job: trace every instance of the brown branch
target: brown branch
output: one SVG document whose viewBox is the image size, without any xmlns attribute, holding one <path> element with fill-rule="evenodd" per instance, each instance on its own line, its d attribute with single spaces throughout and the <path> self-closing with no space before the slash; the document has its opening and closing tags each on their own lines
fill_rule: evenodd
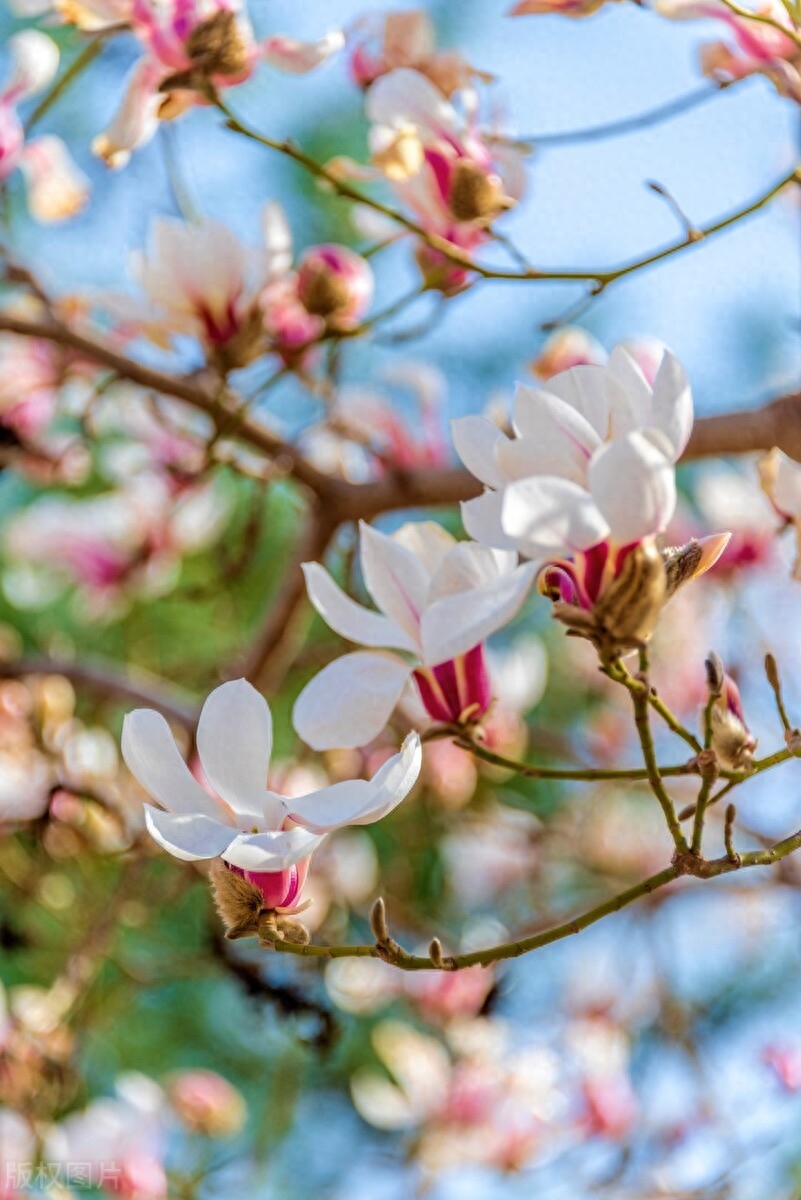
<svg viewBox="0 0 801 1200">
<path fill-rule="evenodd" d="M 0 662 L 0 679 L 16 679 L 34 675 L 60 675 L 105 699 L 128 703 L 134 703 L 156 709 L 169 719 L 193 732 L 196 726 L 198 713 L 191 700 L 183 697 L 170 685 L 147 672 L 125 675 L 111 665 L 43 657 L 20 659 Z"/>
</svg>

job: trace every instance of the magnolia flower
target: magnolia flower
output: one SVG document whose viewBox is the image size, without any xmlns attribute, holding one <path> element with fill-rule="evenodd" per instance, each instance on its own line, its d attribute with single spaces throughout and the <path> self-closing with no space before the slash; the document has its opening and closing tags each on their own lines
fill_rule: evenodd
<svg viewBox="0 0 801 1200">
<path fill-rule="evenodd" d="M 163 477 L 143 474 L 118 490 L 80 500 L 48 494 L 36 500 L 7 524 L 4 541 L 13 566 L 4 579 L 6 590 L 20 606 L 36 606 L 54 599 L 63 585 L 76 585 L 86 608 L 95 618 L 111 619 L 138 594 L 158 596 L 175 585 L 182 556 L 200 551 L 214 540 L 228 516 L 228 502 L 214 483 L 184 489 L 176 495 Z"/>
<path fill-rule="evenodd" d="M 201 1069 L 190 1069 L 175 1074 L 168 1083 L 168 1094 L 171 1105 L 184 1126 L 190 1131 L 209 1137 L 228 1137 L 240 1131 L 246 1120 L 247 1108 L 242 1095 L 228 1080 L 213 1071 Z"/>
<path fill-rule="evenodd" d="M 336 30 L 315 43 L 306 43 L 276 34 L 257 44 L 248 15 L 237 0 L 137 0 L 131 6 L 130 25 L 146 49 L 146 55 L 134 65 L 121 106 L 107 129 L 94 140 L 93 150 L 114 169 L 126 165 L 132 152 L 152 138 L 160 121 L 174 119 L 196 104 L 209 104 L 209 92 L 239 85 L 250 78 L 260 60 L 291 73 L 304 73 L 315 68 L 344 46 L 344 34 Z"/>
<path fill-rule="evenodd" d="M 319 318 L 331 328 L 344 331 L 353 328 L 365 312 L 372 298 L 373 288 L 373 274 L 368 261 L 347 247 L 334 244 L 324 244 L 312 247 L 302 255 L 297 268 L 297 295 L 300 302 L 310 315 Z"/>
<path fill-rule="evenodd" d="M 84 32 L 94 33 L 128 24 L 132 19 L 135 0 L 10 0 L 9 7 L 19 17 L 30 20 L 40 17 L 55 18 L 59 23 L 71 25 Z"/>
<path fill-rule="evenodd" d="M 203 706 L 197 730 L 197 749 L 203 771 L 213 790 L 211 794 L 198 783 L 179 754 L 166 720 L 154 710 L 140 709 L 128 714 L 123 727 L 122 752 L 131 773 L 162 808 L 145 807 L 147 827 L 156 842 L 179 859 L 194 861 L 219 857 L 261 891 L 267 907 L 286 910 L 295 907 L 306 879 L 310 857 L 328 832 L 343 826 L 368 824 L 383 818 L 405 798 L 417 779 L 422 759 L 419 736 L 409 734 L 399 753 L 388 760 L 370 780 L 346 780 L 301 797 L 284 798 L 266 787 L 272 744 L 272 719 L 266 702 L 244 679 L 225 683 L 213 691 Z"/>
<path fill-rule="evenodd" d="M 111 312 L 118 318 L 118 333 L 134 337 L 143 334 L 160 345 L 169 345 L 172 335 L 189 335 L 199 339 L 212 359 L 227 369 L 244 366 L 264 351 L 266 342 L 261 301 L 263 290 L 288 272 L 291 262 L 291 235 L 281 207 L 273 203 L 266 206 L 262 216 L 263 246 L 257 247 L 244 246 L 230 229 L 208 218 L 192 224 L 169 218 L 159 218 L 152 224 L 149 251 L 134 258 L 132 272 L 148 299 L 148 308 L 143 312 L 125 298 L 112 300 Z"/>
<path fill-rule="evenodd" d="M 0 93 L 0 184 L 19 168 L 26 182 L 29 211 L 37 220 L 45 222 L 62 220 L 74 215 L 84 207 L 89 195 L 88 181 L 73 163 L 63 142 L 52 134 L 26 140 L 24 127 L 17 112 L 18 104 L 42 91 L 52 82 L 58 68 L 59 52 L 54 40 L 37 31 L 28 29 L 14 35 L 6 43 L 12 60 L 11 74 Z"/>
<path fill-rule="evenodd" d="M 446 97 L 469 84 L 477 73 L 458 52 L 435 50 L 436 35 L 433 23 L 427 11 L 413 10 L 391 11 L 385 14 L 373 13 L 357 21 L 347 37 L 350 49 L 349 65 L 351 76 L 360 87 L 367 88 L 380 77 L 400 68 L 411 68 L 426 76 Z"/>
<path fill-rule="evenodd" d="M 553 333 L 547 340 L 540 353 L 529 365 L 532 372 L 540 381 L 546 382 L 553 377 L 573 367 L 586 365 L 601 366 L 606 364 L 609 356 L 600 342 L 585 330 L 579 327 L 566 326 Z M 652 387 L 667 347 L 658 339 L 647 337 L 635 337 L 620 343 L 640 369 L 648 384 Z"/>
<path fill-rule="evenodd" d="M 429 716 L 442 723 L 475 720 L 485 713 L 491 700 L 491 687 L 484 658 L 483 641 L 518 614 L 533 580 L 535 567 L 517 565 L 517 554 L 457 541 L 435 522 L 408 523 L 388 537 L 362 522 L 360 547 L 363 581 L 380 612 L 369 611 L 348 597 L 319 563 L 303 564 L 310 601 L 330 627 L 349 640 L 372 648 L 347 655 L 329 664 L 304 689 L 294 706 L 293 721 L 298 734 L 315 749 L 362 746 L 378 736 L 412 678 Z M 386 650 L 400 650 L 412 656 L 410 661 Z"/>
<path fill-rule="evenodd" d="M 692 397 L 685 374 L 676 359 L 666 350 L 652 386 L 627 350 L 617 347 L 606 366 L 577 366 L 551 379 L 545 389 L 518 387 L 513 438 L 482 417 L 461 418 L 453 423 L 455 446 L 466 466 L 489 487 L 483 496 L 462 505 L 467 532 L 489 546 L 518 550 L 543 562 L 539 587 L 558 604 L 553 614 L 597 645 L 603 656 L 641 644 L 651 633 L 661 607 L 680 584 L 708 569 L 723 551 L 729 535 L 721 535 L 662 553 L 654 541 L 666 528 L 676 504 L 674 465 L 689 439 L 693 418 Z"/>
<path fill-rule="evenodd" d="M 734 37 L 734 46 L 721 41 L 704 44 L 701 49 L 700 59 L 703 73 L 724 85 L 756 73 L 767 76 L 781 94 L 801 103 L 801 48 L 792 35 L 794 26 L 791 16 L 781 0 L 761 0 L 754 8 L 755 17 L 768 18 L 764 21 L 736 14 L 721 0 L 658 0 L 657 11 L 668 18 L 717 18 L 726 24 Z"/>
<path fill-rule="evenodd" d="M 524 190 L 523 149 L 507 140 L 481 132 L 476 123 L 474 93 L 464 93 L 466 114 L 462 115 L 432 82 L 417 71 L 401 68 L 381 77 L 368 91 L 365 112 L 372 124 L 369 141 L 373 162 L 392 184 L 426 230 L 442 237 L 459 249 L 470 250 L 483 241 L 492 222 L 520 199 Z M 428 286 L 447 292 L 458 290 L 468 280 L 465 269 L 451 262 L 439 251 L 423 243 L 418 250 L 418 262 Z"/>
<path fill-rule="evenodd" d="M 745 719 L 740 692 L 735 682 L 729 675 L 725 673 L 719 694 L 713 702 L 711 710 L 712 747 L 716 752 L 719 762 L 724 768 L 732 770 L 742 770 L 750 767 L 757 744 L 757 740 L 748 728 Z"/>
<path fill-rule="evenodd" d="M 761 485 L 779 515 L 789 524 L 793 526 L 797 544 L 796 562 L 793 568 L 793 578 L 801 580 L 801 465 L 778 449 L 774 448 L 759 460 L 758 467 Z"/>
</svg>

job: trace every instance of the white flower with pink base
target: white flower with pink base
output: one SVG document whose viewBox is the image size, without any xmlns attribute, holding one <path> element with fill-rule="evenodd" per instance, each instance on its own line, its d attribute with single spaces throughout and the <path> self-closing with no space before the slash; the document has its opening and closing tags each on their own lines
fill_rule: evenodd
<svg viewBox="0 0 801 1200">
<path fill-rule="evenodd" d="M 343 826 L 368 824 L 383 818 L 405 798 L 415 783 L 421 766 L 421 745 L 416 733 L 408 736 L 400 752 L 386 762 L 370 780 L 344 781 L 300 797 L 281 797 L 266 787 L 272 744 L 272 719 L 266 702 L 244 679 L 220 685 L 205 701 L 198 724 L 197 745 L 201 766 L 213 791 L 210 795 L 193 776 L 179 752 L 165 719 L 154 710 L 138 709 L 125 718 L 121 748 L 128 767 L 142 786 L 163 808 L 145 807 L 147 828 L 156 841 L 173 856 L 188 861 L 219 858 L 261 891 L 266 907 L 286 910 L 296 908 L 307 874 L 310 857 L 328 832 Z"/>
<path fill-rule="evenodd" d="M 59 60 L 58 48 L 51 38 L 35 30 L 24 30 L 10 38 L 7 44 L 12 62 L 11 74 L 0 93 L 0 184 L 19 169 L 24 177 L 27 189 L 28 206 L 32 216 L 43 222 L 59 221 L 73 216 L 83 208 L 89 196 L 89 183 L 72 161 L 62 140 L 52 134 L 26 140 L 24 127 L 17 111 L 18 105 L 45 89 L 55 77 Z"/>
<path fill-rule="evenodd" d="M 408 523 L 389 536 L 361 523 L 361 564 L 365 585 L 380 611 L 370 611 L 349 598 L 319 563 L 304 564 L 309 599 L 330 627 L 350 641 L 372 648 L 343 656 L 328 665 L 306 686 L 295 704 L 293 719 L 298 734 L 315 749 L 364 746 L 381 732 L 412 679 L 429 716 L 444 723 L 477 720 L 487 711 L 491 700 L 491 686 L 484 657 L 483 642 L 519 613 L 535 576 L 533 565 L 517 566 L 517 554 L 459 542 L 434 522 Z M 411 659 L 387 651 L 404 651 Z"/>
</svg>

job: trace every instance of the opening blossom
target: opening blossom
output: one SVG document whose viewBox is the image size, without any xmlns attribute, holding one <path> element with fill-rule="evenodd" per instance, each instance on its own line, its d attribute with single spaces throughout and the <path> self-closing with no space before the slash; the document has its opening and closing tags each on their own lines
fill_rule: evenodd
<svg viewBox="0 0 801 1200">
<path fill-rule="evenodd" d="M 4 183 L 18 168 L 24 177 L 27 190 L 28 207 L 33 217 L 42 222 L 60 221 L 73 216 L 83 208 L 89 196 L 89 183 L 72 161 L 66 147 L 60 138 L 49 134 L 26 140 L 24 127 L 17 111 L 18 104 L 43 91 L 55 77 L 59 60 L 59 50 L 52 39 L 36 30 L 24 30 L 8 39 L 7 46 L 11 59 L 11 74 L 0 91 L 0 183 Z"/>
<path fill-rule="evenodd" d="M 272 720 L 267 702 L 243 679 L 226 683 L 214 690 L 204 704 L 196 733 L 199 760 L 214 794 L 207 792 L 192 774 L 180 754 L 165 718 L 153 710 L 139 708 L 125 717 L 121 751 L 134 777 L 163 808 L 145 807 L 146 826 L 153 837 L 167 851 L 179 859 L 193 861 L 220 857 L 262 893 L 266 907 L 287 910 L 296 906 L 304 884 L 311 856 L 327 833 L 343 826 L 374 823 L 392 811 L 409 793 L 419 774 L 422 756 L 419 736 L 409 734 L 399 753 L 388 760 L 370 780 L 343 781 L 301 797 L 284 798 L 266 787 L 272 744 Z"/>
<path fill-rule="evenodd" d="M 429 715 L 438 722 L 476 720 L 486 712 L 492 698 L 482 642 L 517 615 L 524 602 L 537 570 L 533 565 L 518 566 L 516 553 L 460 542 L 434 522 L 407 523 L 389 537 L 361 523 L 360 555 L 364 583 L 380 611 L 371 611 L 350 599 L 319 563 L 303 564 L 310 601 L 331 628 L 350 641 L 372 648 L 343 656 L 325 667 L 305 688 L 294 705 L 293 720 L 297 732 L 312 748 L 359 747 L 373 740 L 385 726 L 411 679 Z M 386 650 L 407 652 L 410 661 Z"/>
<path fill-rule="evenodd" d="M 792 18 L 781 0 L 761 0 L 754 8 L 755 15 L 771 19 L 773 25 L 735 13 L 721 0 L 658 0 L 657 11 L 668 18 L 716 18 L 724 22 L 733 36 L 734 44 L 718 41 L 702 45 L 700 55 L 701 67 L 704 74 L 720 83 L 725 84 L 759 73 L 768 77 L 781 94 L 801 103 L 801 48 L 791 35 L 793 28 Z"/>
<path fill-rule="evenodd" d="M 484 495 L 463 505 L 463 520 L 470 535 L 490 546 L 516 550 L 541 562 L 540 589 L 558 604 L 555 615 L 592 640 L 630 648 L 649 636 L 661 607 L 678 585 L 710 568 L 724 548 L 729 535 L 718 535 L 673 551 L 659 551 L 655 539 L 666 530 L 676 505 L 675 465 L 689 438 L 693 421 L 692 393 L 680 363 L 666 350 L 652 386 L 627 350 L 617 346 L 606 366 L 578 366 L 552 378 L 544 388 L 518 387 L 512 437 L 481 416 L 461 418 L 452 423 L 457 451 L 468 469 L 488 486 Z"/>
<path fill-rule="evenodd" d="M 525 188 L 524 149 L 498 135 L 485 133 L 477 127 L 477 96 L 471 88 L 461 92 L 462 112 L 421 72 L 401 68 L 379 78 L 367 92 L 365 110 L 372 125 L 368 139 L 373 160 L 428 232 L 441 236 L 460 249 L 469 250 L 486 240 L 491 223 L 520 199 Z M 435 249 L 422 242 L 417 251 L 418 264 L 428 286 L 450 293 L 466 285 L 470 273 Z"/>
<path fill-rule="evenodd" d="M 208 104 L 211 92 L 239 85 L 251 77 L 260 61 L 294 74 L 309 72 L 343 48 L 344 36 L 340 30 L 331 32 L 317 42 L 308 43 L 277 34 L 257 43 L 249 17 L 237 0 L 131 0 L 129 25 L 146 49 L 145 56 L 134 65 L 121 106 L 107 129 L 94 140 L 93 149 L 111 168 L 125 167 L 133 151 L 152 139 L 161 121 L 175 119 L 196 104 Z"/>
</svg>

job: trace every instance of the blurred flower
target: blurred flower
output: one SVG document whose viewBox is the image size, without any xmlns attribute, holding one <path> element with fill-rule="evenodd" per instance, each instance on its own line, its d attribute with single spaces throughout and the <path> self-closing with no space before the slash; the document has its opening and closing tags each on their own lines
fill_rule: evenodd
<svg viewBox="0 0 801 1200">
<path fill-rule="evenodd" d="M 4 586 L 12 602 L 22 607 L 34 607 L 51 602 L 65 585 L 75 585 L 86 612 L 107 621 L 118 615 L 137 595 L 158 596 L 175 586 L 182 556 L 200 551 L 216 538 L 229 513 L 226 499 L 214 482 L 185 489 L 175 498 L 163 477 L 142 474 L 117 491 L 81 499 L 52 495 L 42 496 L 8 522 L 4 541 L 11 562 L 5 573 Z"/>
<path fill-rule="evenodd" d="M 534 375 L 544 382 L 565 371 L 577 366 L 604 366 L 608 361 L 608 354 L 600 342 L 581 327 L 566 326 L 556 331 L 548 338 L 539 355 L 529 365 Z M 661 362 L 667 348 L 661 341 L 648 337 L 636 337 L 627 339 L 619 343 L 639 367 L 648 385 L 652 387 Z"/>
<path fill-rule="evenodd" d="M 245 1101 L 239 1092 L 230 1082 L 214 1071 L 199 1069 L 190 1069 L 175 1074 L 168 1083 L 167 1094 L 171 1105 L 184 1126 L 191 1132 L 208 1137 L 227 1137 L 239 1132 L 245 1123 L 247 1112 Z"/>
<path fill-rule="evenodd" d="M 348 36 L 350 74 L 360 87 L 367 88 L 382 76 L 401 68 L 411 68 L 423 74 L 447 97 L 469 84 L 478 72 L 456 51 L 436 50 L 434 25 L 429 14 L 421 8 L 369 14 L 357 21 Z"/>
<path fill-rule="evenodd" d="M 793 526 L 797 544 L 796 561 L 793 570 L 793 578 L 801 580 L 801 465 L 791 459 L 778 448 L 774 448 L 759 460 L 758 467 L 761 485 L 779 515 L 789 524 Z"/>
<path fill-rule="evenodd" d="M 406 67 L 382 76 L 368 90 L 365 107 L 371 126 L 369 141 L 373 164 L 391 182 L 401 200 L 408 205 L 427 232 L 445 239 L 458 249 L 469 251 L 486 239 L 492 222 L 521 198 L 525 187 L 524 149 L 507 139 L 479 130 L 476 119 L 476 96 L 472 90 L 461 93 L 466 111 L 462 114 L 427 77 Z M 448 259 L 438 248 L 421 243 L 416 256 L 427 287 L 450 294 L 461 289 L 469 280 L 469 271 Z"/>
<path fill-rule="evenodd" d="M 534 578 L 531 566 L 518 567 L 515 553 L 498 552 L 470 543 L 460 543 L 434 522 L 408 523 L 389 537 L 361 522 L 361 567 L 366 586 L 381 612 L 368 611 L 348 597 L 319 563 L 303 564 L 310 601 L 332 629 L 348 639 L 382 651 L 350 653 L 328 665 L 304 688 L 293 709 L 293 721 L 300 736 L 315 749 L 362 746 L 381 733 L 412 676 L 428 713 L 436 721 L 476 720 L 488 709 L 491 696 L 482 642 L 518 614 Z M 382 648 L 406 651 L 415 657 L 417 666 Z"/>
<path fill-rule="evenodd" d="M 27 1192 L 25 1181 L 34 1175 L 37 1153 L 37 1139 L 32 1125 L 19 1113 L 6 1108 L 0 1108 L 0 1200 L 21 1200 Z"/>
<path fill-rule="evenodd" d="M 373 291 L 373 275 L 368 261 L 352 250 L 342 245 L 324 244 L 311 247 L 300 258 L 297 268 L 297 294 L 300 302 L 309 314 L 323 320 L 329 328 L 342 331 L 353 328 L 369 306 Z"/>
<path fill-rule="evenodd" d="M 28 29 L 13 35 L 6 43 L 12 60 L 11 74 L 0 93 L 0 182 L 4 181 L 18 168 L 22 173 L 26 182 L 29 211 L 36 219 L 43 222 L 58 221 L 73 216 L 84 207 L 89 195 L 89 183 L 73 163 L 62 140 L 50 134 L 27 140 L 17 109 L 17 104 L 44 90 L 52 81 L 58 68 L 59 54 L 55 41 L 39 31 Z"/>
<path fill-rule="evenodd" d="M 509 15 L 514 16 L 549 14 L 557 14 L 569 17 L 581 17 L 591 15 L 598 11 L 607 0 L 521 0 L 511 9 Z"/>
<path fill-rule="evenodd" d="M 492 901 L 501 893 L 531 876 L 539 866 L 539 854 L 536 842 L 540 824 L 532 814 L 496 805 L 487 811 L 463 821 L 458 828 L 446 835 L 441 844 L 441 853 L 445 864 L 448 881 L 460 904 L 469 908 L 477 908 Z"/>
<path fill-rule="evenodd" d="M 728 27 L 734 38 L 734 47 L 722 41 L 702 45 L 700 59 L 703 73 L 722 85 L 757 73 L 767 76 L 781 94 L 801 103 L 801 49 L 792 35 L 794 28 L 793 19 L 781 0 L 760 0 L 753 9 L 756 19 L 732 12 L 723 0 L 658 0 L 656 7 L 660 14 L 670 18 L 718 18 Z"/>
<path fill-rule="evenodd" d="M 730 582 L 744 570 L 765 565 L 774 554 L 775 526 L 768 501 L 760 492 L 755 479 L 735 469 L 716 464 L 705 465 L 694 488 L 694 497 L 707 526 L 731 529 L 731 538 L 716 565 L 715 578 L 717 582 Z"/>
<path fill-rule="evenodd" d="M 762 1059 L 766 1066 L 771 1069 L 782 1086 L 787 1092 L 794 1093 L 801 1090 L 801 1048 L 798 1044 L 790 1042 L 779 1042 L 766 1045 L 762 1053 Z"/>
<path fill-rule="evenodd" d="M 94 1099 L 83 1111 L 69 1115 L 49 1131 L 45 1143 L 45 1158 L 48 1163 L 70 1170 L 76 1163 L 89 1170 L 93 1186 L 109 1190 L 124 1200 L 167 1200 L 168 1182 L 164 1167 L 166 1144 L 165 1120 L 167 1111 L 163 1092 L 153 1080 L 138 1072 L 130 1072 L 118 1077 L 116 1084 L 117 1096 Z"/>
<path fill-rule="evenodd" d="M 125 167 L 133 151 L 152 139 L 160 121 L 176 119 L 195 104 L 210 104 L 213 93 L 238 85 L 249 79 L 262 59 L 272 66 L 296 74 L 312 70 L 344 46 L 344 35 L 338 30 L 311 44 L 275 34 L 258 45 L 248 16 L 237 1 L 206 0 L 135 0 L 130 9 L 130 25 L 147 52 L 134 66 L 120 108 L 107 129 L 94 140 L 93 149 L 111 168 Z"/>
<path fill-rule="evenodd" d="M 422 758 L 418 735 L 409 734 L 400 753 L 390 758 L 372 779 L 344 781 L 305 796 L 287 799 L 265 789 L 272 746 L 272 723 L 269 708 L 260 695 L 242 679 L 218 687 L 204 703 L 197 731 L 197 745 L 202 768 L 214 791 L 210 795 L 192 776 L 177 749 L 166 720 L 153 710 L 139 709 L 126 716 L 121 748 L 127 765 L 139 782 L 167 811 L 146 806 L 146 824 L 153 838 L 173 856 L 189 861 L 220 857 L 262 893 L 266 907 L 292 910 L 299 899 L 311 855 L 327 832 L 345 825 L 370 823 L 383 817 L 405 798 L 417 779 Z"/>
</svg>

